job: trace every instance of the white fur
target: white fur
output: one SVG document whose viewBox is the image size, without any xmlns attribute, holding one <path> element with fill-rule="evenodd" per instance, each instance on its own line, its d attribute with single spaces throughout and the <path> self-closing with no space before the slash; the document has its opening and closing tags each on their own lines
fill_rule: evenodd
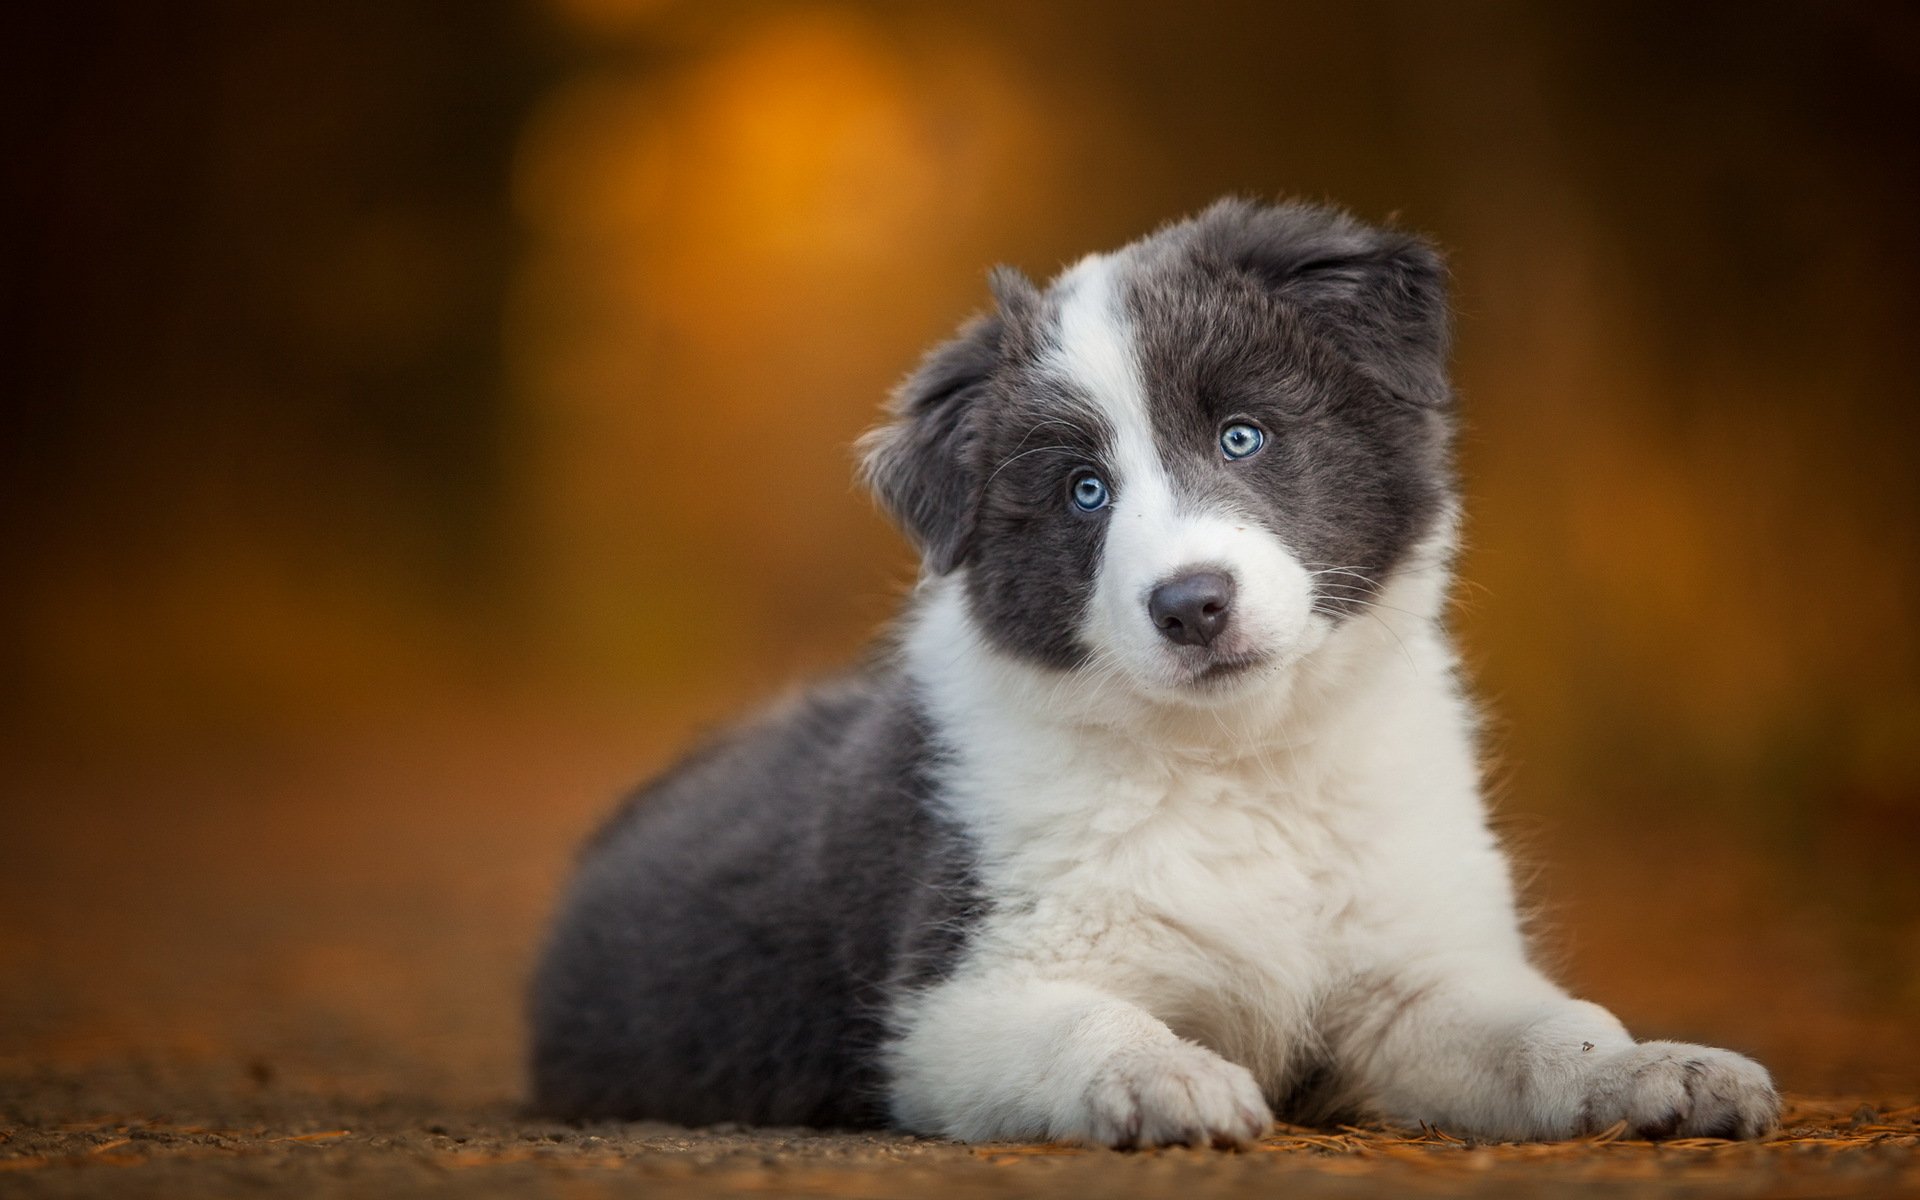
<svg viewBox="0 0 1920 1200">
<path fill-rule="evenodd" d="M 899 1005 L 889 1061 L 893 1115 L 905 1126 L 966 1139 L 1047 1138 L 1107 1144 L 1244 1143 L 1267 1128 L 1268 1108 L 1314 1062 L 1332 1065 L 1359 1103 L 1385 1118 L 1498 1137 L 1566 1136 L 1623 1119 L 1685 1133 L 1737 1116 L 1762 1129 L 1777 1104 L 1764 1070 L 1729 1052 L 1633 1041 L 1605 1010 L 1570 998 L 1528 963 L 1505 858 L 1484 819 L 1471 719 L 1440 618 L 1454 533 L 1450 517 L 1399 570 L 1367 613 L 1335 625 L 1311 610 L 1306 572 L 1275 536 L 1230 513 L 1186 512 L 1156 453 L 1126 327 L 1112 298 L 1110 260 L 1093 258 L 1068 274 L 1056 366 L 1092 397 L 1114 432 L 1112 523 L 1085 627 L 1097 664 L 1065 674 L 1028 665 L 992 648 L 968 614 L 963 572 L 924 582 L 906 637 L 905 659 L 949 757 L 941 800 L 975 843 L 990 909 L 952 975 Z M 1182 691 L 1183 664 L 1145 619 L 1144 593 L 1154 582 L 1192 563 L 1225 563 L 1238 579 L 1237 634 L 1272 660 L 1201 701 Z"/>
</svg>

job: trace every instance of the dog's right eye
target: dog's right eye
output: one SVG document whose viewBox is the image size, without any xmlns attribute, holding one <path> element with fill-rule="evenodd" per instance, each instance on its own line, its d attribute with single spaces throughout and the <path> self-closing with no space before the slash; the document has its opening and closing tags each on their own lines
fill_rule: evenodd
<svg viewBox="0 0 1920 1200">
<path fill-rule="evenodd" d="M 1111 497 L 1109 488 L 1101 478 L 1092 474 L 1083 474 L 1075 480 L 1071 493 L 1074 506 L 1081 511 L 1091 513 L 1106 507 L 1110 503 Z"/>
</svg>

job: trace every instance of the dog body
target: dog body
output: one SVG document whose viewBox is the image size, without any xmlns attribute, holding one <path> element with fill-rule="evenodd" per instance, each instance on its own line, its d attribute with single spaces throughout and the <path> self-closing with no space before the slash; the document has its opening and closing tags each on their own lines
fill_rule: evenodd
<svg viewBox="0 0 1920 1200">
<path fill-rule="evenodd" d="M 535 1102 L 562 1115 L 830 1124 L 892 1123 L 967 1139 L 1050 1138 L 1119 1145 L 1251 1141 L 1278 1112 L 1296 1121 L 1368 1116 L 1500 1137 L 1561 1137 L 1625 1121 L 1642 1134 L 1759 1134 L 1778 1110 L 1765 1070 L 1729 1051 L 1633 1040 L 1605 1010 L 1569 997 L 1529 964 L 1504 854 L 1485 823 L 1470 711 L 1442 620 L 1457 526 L 1443 267 L 1424 243 L 1317 208 L 1226 202 L 1115 253 L 1083 259 L 1043 291 L 1007 272 L 995 277 L 998 308 L 927 357 L 866 449 L 869 482 L 922 547 L 926 569 L 895 642 L 868 668 L 715 745 L 642 793 L 589 847 L 545 954 L 534 990 Z"/>
</svg>

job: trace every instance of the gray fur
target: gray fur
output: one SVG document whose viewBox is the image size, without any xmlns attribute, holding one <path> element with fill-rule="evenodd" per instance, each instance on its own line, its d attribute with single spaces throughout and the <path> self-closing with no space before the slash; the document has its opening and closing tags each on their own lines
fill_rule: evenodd
<svg viewBox="0 0 1920 1200">
<path fill-rule="evenodd" d="M 1157 434 L 1168 468 L 1198 502 L 1223 499 L 1259 518 L 1310 567 L 1357 572 L 1318 577 L 1319 606 L 1335 616 L 1353 613 L 1429 528 L 1454 488 L 1450 464 L 1451 393 L 1445 368 L 1449 339 L 1444 266 L 1430 246 L 1406 234 L 1369 228 L 1340 213 L 1302 205 L 1265 207 L 1230 199 L 1137 245 L 1125 279 Z M 1242 463 L 1222 464 L 1215 441 L 1224 424 L 1250 416 L 1269 436 L 1262 453 Z"/>
<path fill-rule="evenodd" d="M 850 1127 L 881 1123 L 884 1099 L 876 1061 L 890 995 L 931 982 L 951 964 L 978 901 L 966 848 L 928 805 L 928 774 L 935 752 L 899 677 L 883 671 L 818 689 L 790 708 L 708 746 L 631 799 L 586 848 L 537 970 L 532 996 L 532 1102 L 541 1112 L 573 1118 L 657 1118 L 695 1125 L 721 1120 Z"/>
<path fill-rule="evenodd" d="M 897 666 L 887 658 L 707 747 L 631 799 L 586 848 L 536 971 L 532 999 L 534 1104 L 558 1116 L 859 1125 L 885 1118 L 878 1053 L 894 1001 L 947 971 L 990 897 L 979 896 L 969 846 L 943 819 L 932 787 L 940 748 Z M 1383 578 L 1432 523 L 1450 492 L 1444 269 L 1425 243 L 1321 209 L 1228 201 L 1124 250 L 1122 281 L 1164 459 L 1185 492 L 1199 500 L 1224 497 L 1280 535 L 1303 560 Z M 1077 633 L 1104 541 L 1104 515 L 1073 510 L 1067 495 L 1078 470 L 1097 468 L 1111 436 L 1090 404 L 1044 365 L 1058 326 L 1058 302 L 1010 271 L 993 280 L 999 307 L 932 352 L 895 395 L 891 423 L 867 439 L 864 472 L 879 499 L 922 548 L 928 570 L 941 575 L 965 564 L 971 615 L 1001 649 L 1062 671 L 1086 659 Z M 1254 459 L 1223 464 L 1216 445 L 1220 426 L 1236 416 L 1257 420 L 1270 440 Z M 1333 575 L 1320 598 L 1329 613 L 1349 612 L 1364 585 Z"/>
</svg>

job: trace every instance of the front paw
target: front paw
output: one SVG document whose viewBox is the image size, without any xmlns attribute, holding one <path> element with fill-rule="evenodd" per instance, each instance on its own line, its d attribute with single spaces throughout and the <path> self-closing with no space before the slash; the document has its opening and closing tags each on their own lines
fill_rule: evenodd
<svg viewBox="0 0 1920 1200">
<path fill-rule="evenodd" d="M 1613 1053 L 1591 1067 L 1581 1117 L 1586 1132 L 1599 1132 L 1625 1119 L 1629 1136 L 1652 1139 L 1686 1137 L 1755 1138 L 1776 1129 L 1781 1104 L 1767 1071 L 1754 1061 L 1731 1051 L 1670 1042 L 1645 1042 Z"/>
<path fill-rule="evenodd" d="M 1089 1082 L 1076 1128 L 1058 1131 L 1064 1139 L 1120 1148 L 1142 1148 L 1165 1145 L 1247 1146 L 1266 1134 L 1274 1120 L 1258 1084 L 1247 1070 L 1196 1044 L 1182 1041 L 1127 1049 L 1106 1062 Z"/>
</svg>

